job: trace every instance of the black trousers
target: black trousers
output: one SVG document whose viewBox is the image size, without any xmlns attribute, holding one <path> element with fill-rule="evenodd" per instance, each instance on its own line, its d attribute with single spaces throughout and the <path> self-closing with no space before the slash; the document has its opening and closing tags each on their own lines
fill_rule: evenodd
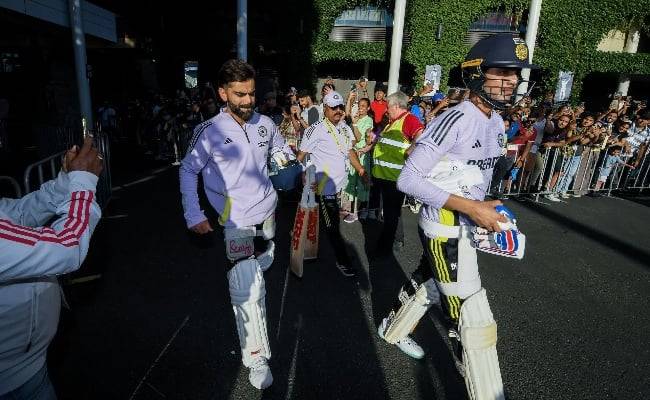
<svg viewBox="0 0 650 400">
<path fill-rule="evenodd" d="M 338 264 L 341 265 L 349 266 L 349 258 L 342 235 L 340 231 L 340 212 L 337 195 L 328 196 L 322 195 L 324 196 L 317 196 L 317 201 L 319 205 L 320 217 L 320 224 L 325 227 L 329 240 L 334 250 L 336 259 Z"/>
<path fill-rule="evenodd" d="M 436 239 L 428 238 L 424 233 L 421 228 L 418 228 L 419 236 L 424 250 L 418 267 L 412 273 L 409 280 L 402 286 L 401 291 L 406 293 L 410 297 L 414 295 L 418 288 L 428 280 L 432 278 L 439 282 L 446 283 L 452 283 L 457 282 L 458 277 L 457 273 L 458 255 L 458 239 Z M 452 327 L 457 328 L 461 306 L 464 300 L 457 296 L 448 296 L 440 293 L 440 298 L 445 317 Z M 397 313 L 404 304 L 399 295 L 393 306 L 390 313 Z"/>
<path fill-rule="evenodd" d="M 396 234 L 399 224 L 401 215 L 401 211 L 405 196 L 406 195 L 397 189 L 396 182 L 377 178 L 373 178 L 373 184 L 379 187 L 383 202 L 383 216 L 384 222 L 382 231 L 379 239 L 378 248 L 390 251 L 396 238 Z M 402 237 L 398 237 L 399 240 L 403 240 L 403 229 L 399 229 Z"/>
</svg>

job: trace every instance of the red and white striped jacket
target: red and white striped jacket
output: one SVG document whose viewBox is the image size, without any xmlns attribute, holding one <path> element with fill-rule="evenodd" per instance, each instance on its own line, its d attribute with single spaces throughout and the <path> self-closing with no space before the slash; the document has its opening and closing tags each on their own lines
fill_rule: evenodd
<svg viewBox="0 0 650 400">
<path fill-rule="evenodd" d="M 32 377 L 44 365 L 47 347 L 56 331 L 60 307 L 60 292 L 55 276 L 71 272 L 79 268 L 87 253 L 91 235 L 101 216 L 101 211 L 95 200 L 95 190 L 98 178 L 93 174 L 81 171 L 74 171 L 69 173 L 62 173 L 54 180 L 47 182 L 38 190 L 18 199 L 0 199 L 0 395 L 15 389 Z"/>
</svg>

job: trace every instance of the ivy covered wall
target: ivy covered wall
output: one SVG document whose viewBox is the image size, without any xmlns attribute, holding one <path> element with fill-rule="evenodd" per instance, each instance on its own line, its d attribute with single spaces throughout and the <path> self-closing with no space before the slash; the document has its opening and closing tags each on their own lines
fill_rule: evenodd
<svg viewBox="0 0 650 400">
<path fill-rule="evenodd" d="M 612 29 L 627 31 L 632 25 L 647 29 L 650 12 L 650 0 L 621 1 L 613 0 L 543 0 L 538 33 L 538 39 L 533 62 L 541 66 L 546 73 L 544 83 L 549 87 L 553 87 L 559 70 L 569 70 L 575 72 L 573 96 L 578 97 L 585 78 L 590 72 L 613 72 L 635 74 L 650 74 L 650 54 L 605 53 L 596 50 L 601 38 Z M 486 13 L 501 8 L 514 12 L 523 12 L 528 8 L 530 0 L 408 0 L 405 27 L 410 37 L 410 44 L 403 49 L 403 61 L 413 64 L 417 76 L 422 76 L 426 64 L 440 64 L 443 68 L 443 85 L 445 85 L 451 68 L 458 66 L 469 49 L 462 42 L 470 25 Z M 392 10 L 393 1 L 315 0 L 315 9 L 318 14 L 318 26 L 312 45 L 312 55 L 314 64 L 329 60 L 353 61 L 376 60 L 388 60 L 386 43 L 343 43 L 330 41 L 328 37 L 337 16 L 344 10 L 367 4 L 380 5 Z M 443 24 L 441 40 L 435 39 L 439 24 Z"/>
</svg>

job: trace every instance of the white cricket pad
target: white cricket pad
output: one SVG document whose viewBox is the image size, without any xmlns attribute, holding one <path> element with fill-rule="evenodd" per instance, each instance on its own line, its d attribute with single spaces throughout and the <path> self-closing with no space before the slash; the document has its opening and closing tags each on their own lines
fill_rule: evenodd
<svg viewBox="0 0 650 400">
<path fill-rule="evenodd" d="M 439 302 L 440 296 L 438 289 L 433 279 L 429 279 L 418 288 L 414 295 L 409 296 L 403 288 L 399 295 L 402 305 L 396 313 L 390 312 L 395 315 L 389 315 L 389 320 L 388 325 L 384 333 L 384 339 L 391 344 L 395 344 L 402 339 L 411 333 L 423 316 L 433 303 Z"/>
<path fill-rule="evenodd" d="M 244 366 L 250 367 L 258 356 L 262 356 L 270 360 L 271 354 L 267 331 L 265 299 L 265 285 L 260 266 L 256 259 L 247 259 L 237 263 L 227 274 L 232 306 L 233 306 Z"/>
<path fill-rule="evenodd" d="M 481 290 L 466 299 L 461 307 L 459 323 L 460 338 L 463 349 L 463 362 L 465 369 L 465 380 L 470 400 L 486 400 L 505 399 L 503 386 L 496 347 L 497 339 L 497 326 L 489 306 L 485 289 Z"/>
<path fill-rule="evenodd" d="M 264 272 L 269 269 L 272 264 L 274 260 L 274 255 L 275 245 L 273 241 L 269 239 L 267 250 L 258 256 L 256 257 L 258 261 L 261 268 L 262 272 Z"/>
</svg>

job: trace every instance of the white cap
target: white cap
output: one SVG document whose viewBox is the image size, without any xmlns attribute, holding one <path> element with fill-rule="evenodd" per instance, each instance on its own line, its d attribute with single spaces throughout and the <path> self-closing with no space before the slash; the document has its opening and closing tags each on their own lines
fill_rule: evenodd
<svg viewBox="0 0 650 400">
<path fill-rule="evenodd" d="M 344 105 L 343 99 L 341 95 L 337 92 L 335 91 L 331 91 L 324 97 L 323 102 L 326 105 L 331 108 L 341 105 Z"/>
</svg>

